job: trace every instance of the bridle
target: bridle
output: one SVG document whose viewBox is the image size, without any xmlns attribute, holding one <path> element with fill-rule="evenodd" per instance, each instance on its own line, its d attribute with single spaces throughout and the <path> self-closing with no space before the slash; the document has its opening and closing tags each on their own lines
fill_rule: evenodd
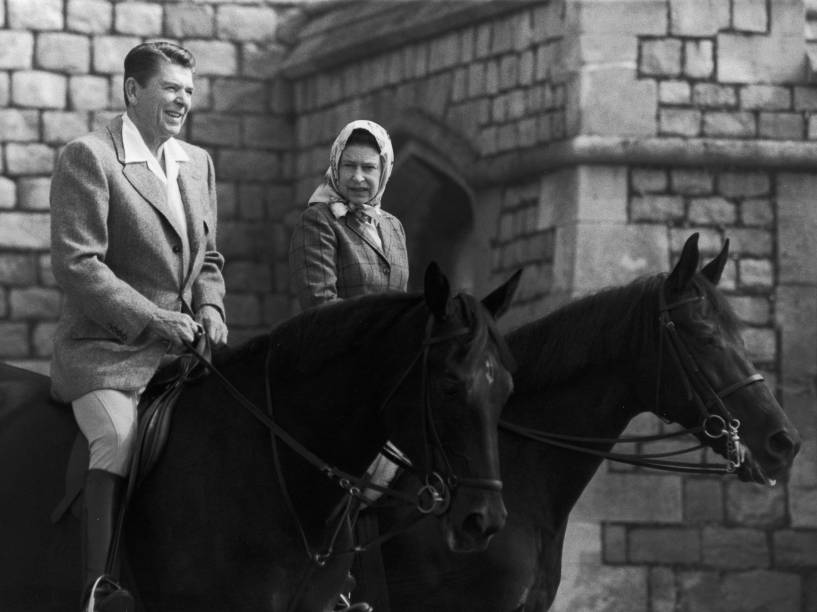
<svg viewBox="0 0 817 612">
<path fill-rule="evenodd" d="M 687 304 L 703 301 L 706 297 L 700 294 L 666 303 L 666 277 L 658 292 L 658 356 L 655 405 L 657 414 L 666 422 L 670 422 L 665 410 L 661 408 L 660 395 L 664 347 L 672 358 L 684 389 L 686 401 L 696 406 L 701 414 L 700 425 L 667 433 L 648 436 L 622 436 L 614 438 L 573 436 L 553 433 L 523 427 L 504 421 L 500 421 L 500 428 L 538 442 L 597 456 L 618 462 L 661 470 L 691 473 L 733 473 L 745 462 L 745 451 L 739 436 L 740 421 L 732 416 L 724 402 L 727 397 L 748 386 L 763 381 L 764 377 L 757 372 L 716 391 L 678 331 L 671 315 L 672 311 Z M 692 452 L 704 448 L 703 444 L 668 452 L 631 454 L 607 452 L 587 445 L 592 444 L 645 443 L 659 441 L 689 434 L 704 435 L 712 439 L 726 438 L 726 465 L 672 461 L 665 458 Z"/>
<path fill-rule="evenodd" d="M 361 493 L 367 489 L 377 491 L 400 502 L 414 507 L 419 513 L 418 520 L 427 514 L 442 515 L 448 510 L 454 492 L 459 488 L 474 488 L 500 492 L 503 486 L 501 480 L 492 478 L 466 478 L 456 475 L 444 450 L 441 439 L 434 423 L 429 380 L 429 354 L 432 347 L 469 334 L 472 330 L 463 326 L 440 335 L 433 335 L 434 315 L 429 314 L 425 327 L 425 333 L 420 349 L 393 385 L 378 409 L 380 415 L 384 412 L 417 363 L 421 363 L 422 415 L 426 466 L 433 467 L 433 456 L 441 457 L 443 465 L 440 471 L 431 469 L 424 474 L 424 484 L 415 496 L 373 483 L 369 480 L 346 472 L 324 461 L 293 437 L 275 421 L 270 375 L 272 351 L 272 341 L 268 342 L 265 358 L 264 376 L 266 411 L 261 410 L 232 384 L 210 361 L 191 344 L 185 346 L 212 372 L 231 396 L 269 429 L 276 472 L 286 505 L 296 524 L 307 556 L 315 566 L 322 567 L 333 555 L 363 551 L 368 547 L 396 535 L 397 531 L 383 535 L 364 545 L 357 545 L 347 551 L 335 551 L 334 546 L 344 524 L 354 509 L 353 501 L 366 502 Z M 287 488 L 281 463 L 278 445 L 279 440 L 340 487 L 347 494 L 328 521 L 337 520 L 328 544 L 323 551 L 313 551 Z"/>
</svg>

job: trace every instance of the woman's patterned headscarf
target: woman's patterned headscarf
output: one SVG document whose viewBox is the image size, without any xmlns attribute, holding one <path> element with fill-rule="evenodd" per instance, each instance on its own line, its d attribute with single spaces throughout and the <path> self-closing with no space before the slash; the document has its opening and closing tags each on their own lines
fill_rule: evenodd
<svg viewBox="0 0 817 612">
<path fill-rule="evenodd" d="M 313 192 L 308 201 L 309 205 L 316 203 L 329 203 L 336 217 L 343 216 L 351 208 L 356 208 L 342 196 L 338 187 L 340 158 L 354 130 L 364 130 L 373 136 L 379 147 L 381 166 L 381 172 L 379 190 L 371 200 L 363 205 L 365 209 L 372 208 L 379 208 L 386 185 L 391 174 L 394 162 L 394 154 L 390 138 L 385 129 L 377 123 L 366 120 L 357 120 L 349 123 L 340 131 L 331 148 L 330 155 L 330 165 L 325 174 L 323 183 Z"/>
</svg>

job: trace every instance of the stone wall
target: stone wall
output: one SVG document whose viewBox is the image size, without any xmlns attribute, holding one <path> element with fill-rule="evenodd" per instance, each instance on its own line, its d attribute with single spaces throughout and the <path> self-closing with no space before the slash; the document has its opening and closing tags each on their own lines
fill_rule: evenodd
<svg viewBox="0 0 817 612">
<path fill-rule="evenodd" d="M 290 309 L 285 268 L 287 239 L 280 219 L 292 200 L 289 178 L 293 132 L 290 120 L 291 98 L 287 83 L 274 78 L 295 30 L 305 17 L 304 4 L 282 2 L 119 2 L 112 0 L 5 0 L 0 3 L 0 339 L 0 359 L 46 371 L 51 349 L 51 337 L 60 306 L 60 293 L 50 272 L 48 200 L 50 177 L 60 147 L 69 140 L 101 125 L 123 110 L 121 65 L 127 50 L 142 40 L 161 37 L 176 40 L 189 47 L 199 59 L 193 109 L 184 138 L 209 150 L 214 159 L 219 183 L 219 244 L 229 260 L 224 272 L 230 290 L 227 301 L 232 337 L 238 341 L 289 315 Z"/>
<path fill-rule="evenodd" d="M 287 286 L 286 249 L 291 226 L 327 164 L 329 145 L 340 127 L 351 118 L 366 117 L 384 124 L 398 144 L 397 160 L 414 155 L 468 192 L 474 219 L 471 253 L 486 254 L 473 290 L 482 293 L 522 265 L 527 269 L 506 327 L 536 317 L 575 296 L 670 268 L 688 234 L 698 230 L 705 255 L 714 255 L 728 236 L 733 247 L 722 285 L 746 326 L 746 345 L 802 433 L 804 444 L 789 484 L 766 489 L 722 478 L 652 474 L 604 465 L 576 507 L 566 540 L 563 584 L 553 610 L 735 612 L 752 609 L 817 610 L 817 390 L 817 219 L 814 141 L 817 98 L 805 34 L 805 12 L 802 0 L 564 0 L 406 5 L 382 2 L 307 10 L 307 4 L 266 1 L 120 2 L 105 0 L 3 0 L 0 11 L 0 359 L 43 368 L 60 297 L 48 269 L 47 179 L 61 144 L 121 111 L 121 57 L 134 42 L 159 35 L 179 39 L 193 49 L 200 61 L 196 109 L 188 126 L 188 138 L 212 151 L 219 175 L 220 245 L 226 256 L 230 326 L 234 342 L 265 329 L 295 311 Z M 652 433 L 663 426 L 647 416 L 632 423 L 631 432 Z"/>
</svg>

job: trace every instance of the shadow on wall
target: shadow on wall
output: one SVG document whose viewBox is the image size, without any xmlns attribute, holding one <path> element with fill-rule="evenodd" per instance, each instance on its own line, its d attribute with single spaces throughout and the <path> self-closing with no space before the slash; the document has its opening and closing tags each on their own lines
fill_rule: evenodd
<svg viewBox="0 0 817 612">
<path fill-rule="evenodd" d="M 423 271 L 431 260 L 435 260 L 448 276 L 454 289 L 472 292 L 478 283 L 477 276 L 480 272 L 477 268 L 476 245 L 473 238 L 474 222 L 471 197 L 459 183 L 416 156 L 412 155 L 397 163 L 383 198 L 383 207 L 401 220 L 405 229 L 410 265 L 409 291 L 422 291 Z"/>
</svg>

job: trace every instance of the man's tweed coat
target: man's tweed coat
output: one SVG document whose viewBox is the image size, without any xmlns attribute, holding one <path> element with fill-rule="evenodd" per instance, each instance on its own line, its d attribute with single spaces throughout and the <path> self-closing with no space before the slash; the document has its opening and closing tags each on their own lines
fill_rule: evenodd
<svg viewBox="0 0 817 612">
<path fill-rule="evenodd" d="M 52 392 L 57 399 L 68 402 L 96 388 L 131 390 L 142 388 L 154 374 L 169 345 L 145 329 L 157 308 L 195 313 L 203 304 L 212 304 L 224 314 L 223 258 L 216 249 L 216 189 L 212 159 L 203 149 L 179 142 L 191 160 L 179 164 L 179 185 L 188 226 L 188 240 L 182 240 L 180 227 L 168 205 L 165 187 L 144 162 L 124 164 L 121 116 L 104 128 L 70 142 L 61 153 L 51 184 L 51 229 L 53 273 L 64 292 L 63 310 L 55 333 L 52 363 Z"/>
<path fill-rule="evenodd" d="M 303 309 L 338 299 L 344 299 L 371 293 L 390 291 L 406 291 L 409 272 L 405 233 L 402 225 L 398 219 L 385 211 L 381 211 L 379 228 L 382 241 L 382 249 L 368 237 L 361 221 L 351 212 L 336 218 L 327 203 L 313 203 L 303 212 L 291 238 L 289 255 L 291 282 Z"/>
</svg>

